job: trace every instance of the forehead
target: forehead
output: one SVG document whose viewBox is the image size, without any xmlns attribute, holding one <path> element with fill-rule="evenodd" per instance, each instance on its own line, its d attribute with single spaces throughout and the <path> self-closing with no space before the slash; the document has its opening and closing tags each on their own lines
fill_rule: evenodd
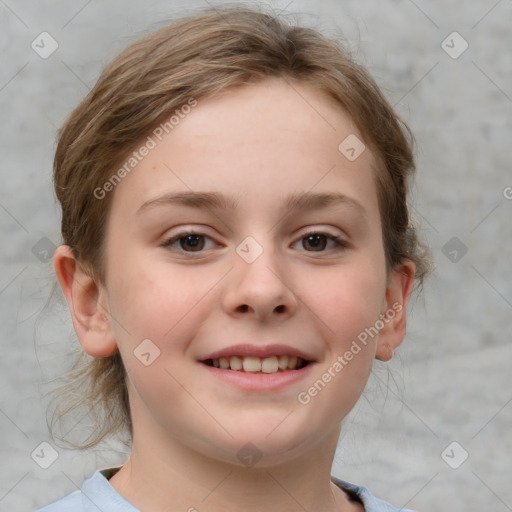
<svg viewBox="0 0 512 512">
<path fill-rule="evenodd" d="M 196 106 L 180 119 L 161 139 L 150 133 L 154 146 L 117 187 L 114 199 L 115 203 L 128 203 L 137 208 L 153 198 L 172 191 L 223 192 L 242 208 L 261 208 L 285 200 L 294 192 L 314 191 L 319 193 L 340 192 L 361 202 L 370 213 L 375 215 L 377 202 L 374 172 L 375 161 L 369 149 L 364 147 L 361 136 L 354 122 L 337 103 L 309 85 L 280 79 L 271 79 L 225 91 L 211 98 L 199 99 Z"/>
</svg>

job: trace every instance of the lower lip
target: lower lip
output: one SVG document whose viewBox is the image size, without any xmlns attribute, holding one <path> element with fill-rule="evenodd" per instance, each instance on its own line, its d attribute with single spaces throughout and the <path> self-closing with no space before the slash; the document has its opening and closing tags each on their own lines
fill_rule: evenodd
<svg viewBox="0 0 512 512">
<path fill-rule="evenodd" d="M 268 374 L 258 372 L 245 372 L 222 369 L 200 363 L 211 375 L 233 385 L 245 390 L 254 391 L 275 391 L 284 388 L 302 380 L 310 373 L 314 363 L 310 363 L 301 369 L 291 370 Z"/>
</svg>

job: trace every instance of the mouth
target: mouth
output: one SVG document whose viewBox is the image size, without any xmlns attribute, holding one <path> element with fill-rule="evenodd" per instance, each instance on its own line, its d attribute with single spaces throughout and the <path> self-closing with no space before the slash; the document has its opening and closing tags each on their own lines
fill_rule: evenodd
<svg viewBox="0 0 512 512">
<path fill-rule="evenodd" d="M 200 361 L 205 365 L 223 370 L 230 370 L 235 372 L 250 373 L 272 374 L 288 372 L 302 369 L 313 362 L 301 357 L 293 355 L 275 355 L 263 358 L 255 356 L 234 355 L 229 357 L 210 358 Z"/>
<path fill-rule="evenodd" d="M 260 345 L 252 344 L 240 344 L 230 346 L 202 356 L 197 360 L 203 367 L 215 380 L 247 392 L 265 393 L 283 391 L 289 387 L 296 385 L 308 377 L 315 365 L 316 359 L 314 354 L 302 351 L 297 347 L 285 344 Z"/>
</svg>

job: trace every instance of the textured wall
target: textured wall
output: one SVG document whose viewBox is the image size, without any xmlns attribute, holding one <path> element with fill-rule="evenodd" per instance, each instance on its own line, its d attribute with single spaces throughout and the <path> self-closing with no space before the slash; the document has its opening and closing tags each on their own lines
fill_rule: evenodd
<svg viewBox="0 0 512 512">
<path fill-rule="evenodd" d="M 459 512 L 512 510 L 511 468 L 512 452 L 512 346 L 509 339 L 512 314 L 512 171 L 512 0 L 480 0 L 475 2 L 410 0 L 285 1 L 272 4 L 289 12 L 301 12 L 303 21 L 332 35 L 343 34 L 416 133 L 419 172 L 414 194 L 414 212 L 435 257 L 436 270 L 410 312 L 409 333 L 391 366 L 392 380 L 383 364 L 376 367 L 365 395 L 345 423 L 333 471 L 339 477 L 368 486 L 374 493 L 396 504 L 419 510 L 449 510 Z M 41 313 L 54 281 L 49 257 L 59 240 L 59 216 L 50 183 L 56 129 L 91 87 L 103 65 L 136 36 L 166 19 L 211 2 L 157 1 L 128 3 L 119 1 L 50 1 L 0 0 L 0 41 L 2 60 L 0 72 L 1 151 L 0 222 L 2 235 L 0 284 L 1 320 L 1 350 L 0 441 L 4 458 L 0 468 L 0 510 L 30 511 L 71 491 L 97 467 L 123 461 L 123 452 L 80 453 L 58 449 L 58 457 L 46 470 L 39 466 L 52 462 L 50 449 L 39 444 L 50 441 L 44 412 L 51 380 L 66 368 L 72 336 L 67 312 L 55 307 Z M 59 46 L 49 57 L 53 42 L 45 35 L 44 49 L 37 35 L 46 30 Z"/>
</svg>

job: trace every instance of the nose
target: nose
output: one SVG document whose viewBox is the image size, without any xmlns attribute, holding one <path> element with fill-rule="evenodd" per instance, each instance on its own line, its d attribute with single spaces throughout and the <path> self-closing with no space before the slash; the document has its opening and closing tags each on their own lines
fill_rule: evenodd
<svg viewBox="0 0 512 512">
<path fill-rule="evenodd" d="M 285 319 L 295 314 L 298 302 L 297 296 L 291 288 L 286 275 L 282 268 L 284 261 L 278 261 L 278 255 L 271 249 L 264 247 L 258 258 L 251 262 L 246 261 L 238 254 L 234 253 L 234 268 L 229 274 L 229 281 L 222 298 L 223 306 L 226 313 L 232 316 L 243 317 L 252 317 L 261 322 L 269 322 L 273 319 Z"/>
</svg>

